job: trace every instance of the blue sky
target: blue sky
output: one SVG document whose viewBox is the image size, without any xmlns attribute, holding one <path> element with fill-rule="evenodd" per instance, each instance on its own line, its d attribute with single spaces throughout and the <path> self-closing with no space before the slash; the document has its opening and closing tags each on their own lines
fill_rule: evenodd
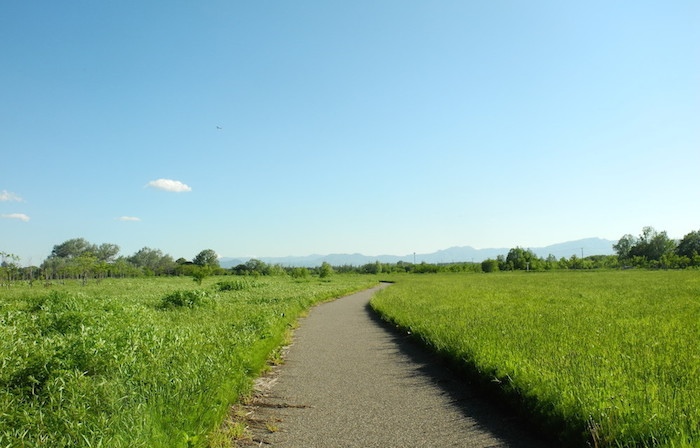
<svg viewBox="0 0 700 448">
<path fill-rule="evenodd" d="M 57 243 L 80 236 L 95 244 L 114 243 L 128 256 L 145 246 L 190 259 L 207 247 L 224 256 L 274 256 L 361 252 L 367 255 L 423 253 L 454 246 L 495 247 L 536 247 L 587 237 L 615 239 L 650 225 L 676 239 L 700 227 L 700 4 L 696 1 L 530 1 L 221 1 L 197 2 L 147 2 L 42 1 L 2 2 L 0 13 L 0 251 L 20 255 L 23 264 L 39 264 Z"/>
</svg>

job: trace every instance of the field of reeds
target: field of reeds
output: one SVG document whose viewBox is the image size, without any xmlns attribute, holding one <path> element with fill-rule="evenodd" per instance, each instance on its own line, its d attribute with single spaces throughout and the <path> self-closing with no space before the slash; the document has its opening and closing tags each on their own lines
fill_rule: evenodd
<svg viewBox="0 0 700 448">
<path fill-rule="evenodd" d="M 426 344 L 462 367 L 498 398 L 516 407 L 563 446 L 628 447 L 680 447 L 700 445 L 700 271 L 628 271 L 598 272 L 505 273 L 472 275 L 446 274 L 400 277 L 395 285 L 374 296 L 371 304 L 383 317 L 419 338 Z"/>
<path fill-rule="evenodd" d="M 300 281 L 286 277 L 211 277 L 198 287 L 190 278 L 167 278 L 109 279 L 81 286 L 77 281 L 48 287 L 17 284 L 0 290 L 0 447 L 166 447 L 207 446 L 208 436 L 224 419 L 230 405 L 250 390 L 252 379 L 262 371 L 269 356 L 283 341 L 288 329 L 299 315 L 315 303 L 368 287 L 376 283 L 376 278 L 369 276 L 338 275 L 329 281 L 316 278 Z"/>
</svg>

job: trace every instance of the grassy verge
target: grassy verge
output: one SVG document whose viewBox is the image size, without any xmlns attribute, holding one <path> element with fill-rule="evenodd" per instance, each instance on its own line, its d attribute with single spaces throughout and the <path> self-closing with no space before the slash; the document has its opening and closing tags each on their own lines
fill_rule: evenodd
<svg viewBox="0 0 700 448">
<path fill-rule="evenodd" d="M 607 272 L 506 273 L 485 275 L 438 275 L 401 277 L 394 286 L 379 293 L 370 303 L 384 318 L 410 331 L 434 349 L 459 363 L 529 414 L 544 428 L 568 446 L 697 446 L 700 441 L 700 275 L 698 271 L 616 271 Z"/>
<path fill-rule="evenodd" d="M 287 277 L 250 279 L 210 278 L 200 287 L 187 278 L 164 278 L 107 280 L 82 287 L 78 283 L 48 288 L 18 286 L 0 291 L 0 446 L 47 446 L 172 447 L 205 446 L 207 434 L 222 422 L 230 405 L 249 389 L 252 380 L 264 366 L 269 354 L 282 343 L 286 330 L 299 314 L 315 303 L 368 287 L 377 282 L 370 276 L 335 275 L 331 281 L 308 280 L 296 281 Z"/>
</svg>

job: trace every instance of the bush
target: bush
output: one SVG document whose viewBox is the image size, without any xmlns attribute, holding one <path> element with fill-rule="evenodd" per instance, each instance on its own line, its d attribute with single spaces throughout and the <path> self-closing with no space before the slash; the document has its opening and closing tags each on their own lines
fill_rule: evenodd
<svg viewBox="0 0 700 448">
<path fill-rule="evenodd" d="M 200 268 L 193 269 L 190 275 L 193 277 L 193 281 L 199 285 L 201 285 L 203 280 L 208 277 L 212 274 L 212 270 L 210 266 L 198 267 Z"/>
<path fill-rule="evenodd" d="M 254 286 L 254 283 L 250 282 L 245 279 L 238 279 L 240 280 L 225 281 L 221 281 L 216 284 L 219 291 L 240 291 L 248 289 Z"/>
<path fill-rule="evenodd" d="M 76 311 L 78 308 L 78 304 L 76 298 L 64 291 L 52 291 L 47 295 L 41 296 L 31 301 L 29 309 L 30 312 L 37 312 L 44 311 L 52 313 L 57 313 L 69 311 Z"/>
<path fill-rule="evenodd" d="M 481 267 L 482 271 L 487 273 L 499 271 L 499 264 L 497 260 L 491 259 L 486 259 L 488 260 L 484 260 L 481 264 Z"/>
<path fill-rule="evenodd" d="M 329 263 L 325 262 L 323 262 L 319 270 L 319 274 L 320 278 L 327 278 L 331 276 L 334 272 L 332 267 Z"/>
<path fill-rule="evenodd" d="M 174 308 L 194 308 L 202 306 L 211 302 L 212 298 L 208 292 L 204 290 L 190 290 L 188 291 L 176 291 L 165 296 L 162 300 L 160 306 L 161 309 Z"/>
<path fill-rule="evenodd" d="M 290 274 L 293 278 L 297 279 L 301 279 L 308 278 L 310 274 L 309 270 L 307 268 L 303 267 L 296 267 L 291 269 Z"/>
</svg>

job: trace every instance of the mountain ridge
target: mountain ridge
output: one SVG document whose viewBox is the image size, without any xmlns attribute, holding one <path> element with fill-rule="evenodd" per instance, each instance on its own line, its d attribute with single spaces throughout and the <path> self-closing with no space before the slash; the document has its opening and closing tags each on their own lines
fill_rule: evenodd
<svg viewBox="0 0 700 448">
<path fill-rule="evenodd" d="M 426 254 L 388 255 L 367 256 L 360 253 L 346 254 L 312 254 L 304 256 L 269 257 L 223 257 L 219 259 L 221 267 L 229 268 L 246 262 L 252 258 L 258 259 L 268 264 L 279 264 L 283 266 L 298 267 L 315 267 L 327 262 L 334 266 L 348 265 L 357 266 L 378 261 L 382 263 L 396 263 L 400 261 L 412 263 L 430 263 L 479 262 L 489 258 L 495 258 L 499 255 L 505 256 L 511 248 L 493 248 L 477 249 L 470 246 L 455 246 Z M 572 256 L 610 255 L 614 253 L 612 246 L 615 241 L 598 238 L 585 238 L 537 248 L 522 247 L 531 250 L 538 256 L 544 258 L 552 254 L 558 259 L 563 257 L 568 258 Z"/>
</svg>

